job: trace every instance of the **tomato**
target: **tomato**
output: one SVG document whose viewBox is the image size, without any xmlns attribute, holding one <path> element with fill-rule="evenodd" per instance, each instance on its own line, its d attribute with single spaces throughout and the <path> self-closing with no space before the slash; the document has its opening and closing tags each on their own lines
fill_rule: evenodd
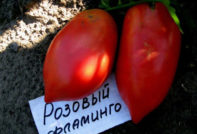
<svg viewBox="0 0 197 134">
<path fill-rule="evenodd" d="M 162 4 L 157 2 L 154 8 L 152 8 L 147 4 L 143 4 L 137 5 L 129 9 L 126 14 L 124 21 L 119 52 L 118 59 L 116 67 L 116 79 L 118 88 L 121 95 L 123 99 L 128 107 L 134 123 L 139 123 L 143 118 L 145 116 L 152 111 L 162 102 L 171 86 L 176 70 L 177 65 L 179 57 L 180 49 L 181 35 L 179 29 L 171 17 L 166 7 Z"/>
<path fill-rule="evenodd" d="M 87 10 L 80 13 L 73 18 L 55 37 L 51 43 L 46 55 L 44 63 L 43 72 L 44 83 L 45 89 L 45 101 L 48 102 L 64 100 L 70 100 L 79 99 L 84 97 L 92 93 L 101 86 L 101 85 L 107 77 L 110 72 L 112 68 L 116 49 L 117 43 L 117 28 L 115 23 L 112 17 L 106 12 L 102 10 L 98 9 L 93 9 L 91 10 Z"/>
</svg>

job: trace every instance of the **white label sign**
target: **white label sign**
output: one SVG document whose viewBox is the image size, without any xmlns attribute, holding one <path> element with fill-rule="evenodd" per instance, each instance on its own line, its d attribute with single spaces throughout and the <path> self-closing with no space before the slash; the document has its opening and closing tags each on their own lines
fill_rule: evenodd
<svg viewBox="0 0 197 134">
<path fill-rule="evenodd" d="M 31 110 L 36 126 L 38 130 L 39 134 L 96 134 L 104 131 L 127 121 L 131 120 L 131 118 L 128 109 L 121 98 L 117 89 L 114 75 L 111 75 L 104 83 L 101 88 L 91 95 L 82 99 L 73 101 L 62 101 L 51 103 L 45 103 L 44 96 L 35 99 L 30 101 L 29 102 Z"/>
</svg>

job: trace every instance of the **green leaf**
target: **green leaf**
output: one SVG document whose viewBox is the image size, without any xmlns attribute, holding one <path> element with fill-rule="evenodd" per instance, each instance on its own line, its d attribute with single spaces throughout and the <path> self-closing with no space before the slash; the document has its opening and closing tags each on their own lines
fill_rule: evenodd
<svg viewBox="0 0 197 134">
<path fill-rule="evenodd" d="M 175 8 L 174 8 L 170 6 L 169 5 L 168 9 L 171 16 L 179 28 L 179 29 L 181 32 L 182 34 L 183 32 L 183 31 L 180 25 L 180 21 L 177 15 L 176 16 L 176 12 Z"/>
<path fill-rule="evenodd" d="M 170 0 L 162 0 L 161 2 L 168 7 L 170 6 Z"/>
</svg>

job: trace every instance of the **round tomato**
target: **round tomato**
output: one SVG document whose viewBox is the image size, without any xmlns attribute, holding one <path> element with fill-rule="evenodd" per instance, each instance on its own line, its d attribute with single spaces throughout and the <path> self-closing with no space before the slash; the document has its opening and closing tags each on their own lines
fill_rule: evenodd
<svg viewBox="0 0 197 134">
<path fill-rule="evenodd" d="M 180 50 L 180 45 L 181 35 L 179 29 L 171 17 L 167 9 L 164 5 L 160 3 L 156 3 L 154 9 L 147 4 L 143 4 L 137 5 L 129 9 L 125 16 L 122 33 L 120 47 L 116 69 L 116 75 L 117 85 L 120 93 L 123 99 L 127 105 L 129 109 L 134 123 L 138 123 L 142 118 L 158 106 L 162 101 L 166 95 L 172 83 L 175 74 L 179 56 Z"/>
<path fill-rule="evenodd" d="M 112 17 L 106 12 L 102 10 L 98 9 L 94 9 L 90 10 L 87 10 L 80 13 L 71 20 L 55 37 L 51 43 L 46 56 L 43 69 L 43 73 L 45 90 L 45 101 L 48 102 L 63 100 L 68 100 L 79 99 L 88 95 L 94 92 L 104 81 L 110 72 L 112 68 L 114 58 L 117 44 L 117 28 L 115 23 Z"/>
</svg>

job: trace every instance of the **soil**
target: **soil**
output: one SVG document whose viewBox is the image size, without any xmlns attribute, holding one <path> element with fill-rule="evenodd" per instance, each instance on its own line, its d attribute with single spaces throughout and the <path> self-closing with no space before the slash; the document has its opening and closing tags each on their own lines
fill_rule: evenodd
<svg viewBox="0 0 197 134">
<path fill-rule="evenodd" d="M 96 8 L 98 5 L 98 0 L 47 0 L 2 0 L 0 3 L 0 134 L 34 134 L 38 133 L 35 126 L 30 110 L 28 102 L 30 100 L 38 97 L 44 95 L 44 90 L 42 71 L 43 63 L 47 49 L 51 41 L 58 31 L 74 16 L 79 12 L 85 9 L 92 8 Z M 197 9 L 197 2 L 187 2 L 183 0 L 176 0 L 173 5 L 176 9 L 184 33 L 182 35 L 182 45 L 180 58 L 176 75 L 169 93 L 161 105 L 146 117 L 137 125 L 134 124 L 130 121 L 106 131 L 102 134 L 125 134 L 129 133 L 134 134 L 188 134 L 197 134 L 197 60 L 197 41 L 196 37 L 197 33 L 197 18 L 195 14 Z M 113 15 L 121 29 L 122 20 L 126 9 L 109 12 Z"/>
</svg>

